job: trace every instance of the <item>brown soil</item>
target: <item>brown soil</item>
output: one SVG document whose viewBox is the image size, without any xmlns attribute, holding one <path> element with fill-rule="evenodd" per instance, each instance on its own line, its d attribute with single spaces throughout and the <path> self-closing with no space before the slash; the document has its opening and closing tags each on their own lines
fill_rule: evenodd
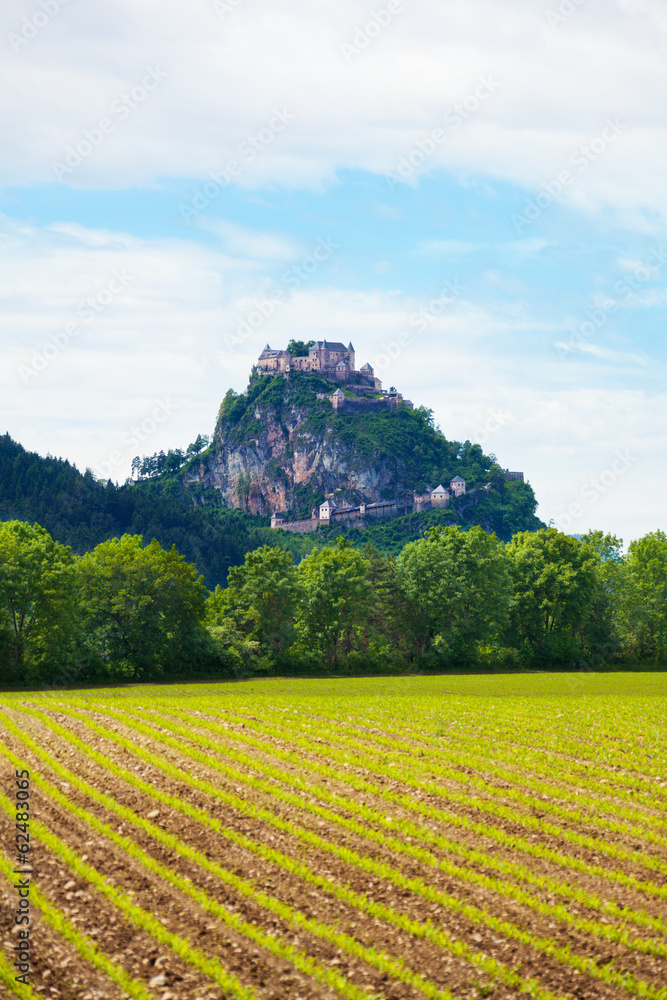
<svg viewBox="0 0 667 1000">
<path fill-rule="evenodd" d="M 26 714 L 12 717 L 62 764 L 143 816 L 160 809 L 158 824 L 182 840 L 308 916 L 335 925 L 365 944 L 404 958 L 409 965 L 460 997 L 469 997 L 490 981 L 488 976 L 455 957 L 383 921 L 377 921 L 228 840 L 116 777 Z M 226 825 L 307 864 L 317 874 L 354 888 L 420 921 L 429 919 L 458 939 L 531 977 L 559 996 L 614 998 L 629 995 L 510 938 L 382 879 L 373 879 L 360 869 L 271 825 L 228 807 L 214 797 L 142 761 L 112 741 L 99 736 L 73 718 L 53 711 L 51 716 L 96 749 L 182 801 L 204 808 Z M 100 715 L 97 721 L 196 776 L 321 836 L 328 841 L 382 861 L 403 872 L 532 933 L 558 942 L 617 971 L 627 971 L 659 987 L 667 978 L 667 962 L 582 933 L 495 893 L 380 845 L 296 806 L 284 804 L 159 742 Z M 188 897 L 160 879 L 35 789 L 38 818 L 116 884 L 136 891 L 135 901 L 160 917 L 167 927 L 219 959 L 246 984 L 255 984 L 266 997 L 329 997 L 337 994 L 220 924 Z M 127 822 L 122 827 L 148 854 L 189 878 L 218 901 L 306 951 L 324 965 L 333 966 L 353 982 L 387 998 L 423 997 L 422 993 L 380 974 L 375 968 L 284 922 Z M 75 901 L 81 928 L 90 919 L 98 929 L 97 942 L 135 977 L 150 981 L 156 973 L 153 963 L 164 950 L 145 934 L 139 944 L 125 940 L 127 920 L 91 888 Z M 518 857 L 491 840 L 428 820 L 428 825 L 452 839 L 517 860 L 535 872 L 580 885 L 606 898 L 659 915 L 665 905 L 659 900 L 590 875 L 572 872 L 524 854 Z M 177 998 L 220 997 L 222 993 L 171 952 L 163 990 Z M 36 878 L 54 902 L 71 907 L 62 886 L 73 878 L 60 861 L 46 857 Z M 355 799 L 359 795 L 343 782 L 328 781 L 308 768 L 308 755 L 303 753 L 303 773 L 310 783 L 309 796 L 316 802 L 318 785 Z M 72 787 L 66 787 L 67 796 L 117 830 L 122 820 Z M 5 743 L 59 788 L 63 781 L 8 734 Z M 419 822 L 417 815 L 366 793 L 358 798 L 394 817 Z M 267 738 L 266 755 L 242 748 L 256 757 L 259 767 L 265 759 L 296 775 L 298 771 L 270 756 L 272 743 Z M 513 824 L 472 811 L 468 814 L 510 832 Z M 493 996 L 502 1000 L 519 994 L 495 980 Z M 572 844 L 552 842 L 540 832 L 538 841 L 573 855 Z M 417 798 L 414 790 L 393 781 L 384 786 Z M 463 860 L 436 847 L 432 853 L 463 866 Z M 632 874 L 655 881 L 655 874 L 633 865 Z M 432 797 L 433 804 L 465 814 L 460 808 Z M 600 914 L 577 906 L 583 917 L 600 918 Z M 368 780 L 381 784 L 378 776 L 359 771 Z M 83 963 L 92 982 L 97 974 L 87 964 Z M 590 861 L 604 866 L 613 859 L 601 858 Z M 117 997 L 114 987 L 98 996 Z M 609 869 L 627 870 L 614 860 Z M 3 843 L 10 834 L 3 826 Z"/>
</svg>

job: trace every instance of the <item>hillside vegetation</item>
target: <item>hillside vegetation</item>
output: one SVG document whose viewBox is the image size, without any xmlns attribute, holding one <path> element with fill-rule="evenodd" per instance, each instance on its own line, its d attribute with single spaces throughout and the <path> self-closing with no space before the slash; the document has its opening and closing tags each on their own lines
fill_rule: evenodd
<svg viewBox="0 0 667 1000">
<path fill-rule="evenodd" d="M 83 554 L 104 540 L 127 533 L 144 535 L 148 543 L 154 537 L 165 547 L 175 546 L 188 561 L 195 564 L 210 586 L 225 580 L 229 567 L 242 561 L 245 553 L 262 542 L 253 538 L 253 531 L 268 521 L 222 508 L 217 495 L 200 487 L 185 489 L 178 475 L 167 474 L 135 484 L 117 487 L 110 481 L 101 484 L 89 470 L 82 474 L 66 460 L 30 453 L 5 434 L 0 439 L 0 521 L 17 520 L 40 523 L 59 542 L 70 546 L 75 554 Z"/>
<path fill-rule="evenodd" d="M 222 403 L 212 445 L 193 469 L 205 484 L 215 484 L 236 507 L 268 513 L 278 509 L 295 519 L 309 517 L 313 506 L 332 493 L 337 503 L 392 498 L 404 492 L 421 494 L 441 483 L 446 485 L 457 475 L 465 479 L 469 493 L 492 483 L 491 493 L 478 503 L 470 496 L 457 501 L 454 512 L 441 523 L 478 524 L 507 540 L 515 532 L 544 526 L 535 516 L 537 501 L 529 483 L 507 482 L 493 454 L 487 456 L 477 443 L 449 441 L 434 424 L 432 410 L 423 407 L 365 412 L 334 412 L 328 399 L 318 399 L 318 394 L 332 393 L 334 384 L 316 375 L 295 372 L 288 377 L 267 375 L 253 378 L 245 395 L 230 390 Z M 398 530 L 406 539 L 417 535 L 407 524 Z M 376 530 L 377 540 L 395 533 L 393 528 Z M 418 517 L 414 525 L 429 523 Z"/>
<path fill-rule="evenodd" d="M 0 519 L 39 523 L 56 540 L 81 555 L 107 539 L 136 533 L 167 548 L 173 546 L 202 573 L 208 587 L 226 583 L 229 568 L 242 562 L 246 553 L 268 542 L 289 550 L 297 560 L 342 533 L 358 548 L 370 541 L 380 552 L 397 553 L 405 542 L 421 537 L 431 526 L 453 524 L 466 528 L 477 523 L 507 541 L 515 532 L 544 526 L 535 516 L 536 500 L 531 485 L 506 481 L 492 455 L 485 455 L 479 445 L 449 441 L 434 425 L 431 411 L 424 408 L 361 414 L 334 414 L 328 400 L 316 396 L 333 389 L 331 383 L 312 374 L 286 380 L 282 377 L 253 379 L 246 394 L 227 393 L 221 407 L 212 443 L 200 454 L 175 452 L 145 457 L 135 465 L 140 480 L 117 486 L 111 481 L 98 481 L 90 470 L 82 473 L 66 460 L 29 452 L 7 434 L 0 437 Z M 268 493 L 265 510 L 280 509 L 280 497 L 290 491 L 292 516 L 309 516 L 313 506 L 323 501 L 325 488 L 340 502 L 355 502 L 365 494 L 348 483 L 371 484 L 366 494 L 394 497 L 399 490 L 420 491 L 461 474 L 470 488 L 492 482 L 490 494 L 476 502 L 464 497 L 450 510 L 421 512 L 370 526 L 365 532 L 336 525 L 308 537 L 269 531 L 267 515 L 252 514 L 251 496 L 258 490 L 250 472 L 234 479 L 231 504 L 212 471 L 224 450 L 229 449 L 253 455 L 266 482 L 276 482 L 283 493 Z M 294 457 L 316 447 L 331 473 L 296 485 L 290 482 L 286 468 Z M 268 429 L 277 430 L 281 442 L 277 457 L 258 456 L 257 441 Z"/>
</svg>

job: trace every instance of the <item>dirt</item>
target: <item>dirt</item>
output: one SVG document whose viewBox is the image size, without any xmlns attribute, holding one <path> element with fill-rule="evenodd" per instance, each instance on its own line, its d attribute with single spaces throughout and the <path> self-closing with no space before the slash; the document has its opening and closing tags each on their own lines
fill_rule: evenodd
<svg viewBox="0 0 667 1000">
<path fill-rule="evenodd" d="M 154 821 L 206 855 L 307 915 L 344 930 L 364 944 L 383 949 L 462 998 L 486 994 L 490 978 L 454 956 L 387 923 L 368 916 L 198 823 L 118 778 L 28 716 L 16 714 L 12 717 L 62 764 L 143 816 L 158 810 Z M 602 998 L 627 997 L 628 992 L 576 971 L 499 931 L 481 926 L 384 879 L 372 879 L 360 869 L 273 826 L 243 814 L 184 781 L 177 781 L 76 721 L 54 711 L 53 718 L 107 756 L 181 800 L 204 808 L 228 826 L 307 864 L 315 873 L 363 892 L 420 922 L 428 919 L 468 945 L 531 977 L 559 996 Z M 135 902 L 158 914 L 167 927 L 219 959 L 247 985 L 255 985 L 263 997 L 329 997 L 337 994 L 213 919 L 196 903 L 129 857 L 122 849 L 96 834 L 42 793 L 35 795 L 40 820 L 118 886 L 136 891 Z M 99 716 L 98 721 L 187 771 L 333 842 L 389 864 L 408 877 L 419 877 L 438 889 L 535 934 L 544 936 L 619 971 L 625 970 L 660 987 L 667 978 L 667 962 L 574 930 L 495 893 L 381 846 L 303 809 L 281 803 L 186 756 L 113 720 Z M 381 974 L 368 964 L 279 919 L 138 829 L 71 787 L 63 789 L 69 797 L 117 830 L 119 826 L 153 857 L 187 877 L 221 903 L 306 951 L 314 958 L 383 997 L 404 1000 L 424 994 Z M 97 927 L 96 939 L 106 953 L 116 955 L 128 972 L 148 983 L 155 979 L 155 962 L 163 951 L 148 934 L 133 931 L 125 917 L 92 888 L 81 886 L 73 908 L 63 887 L 75 878 L 45 850 L 37 878 L 51 900 L 76 911 L 80 928 Z M 663 904 L 634 890 L 612 886 L 603 879 L 566 870 L 523 854 L 517 859 L 532 870 L 574 883 L 659 916 Z M 175 1000 L 222 996 L 220 989 L 171 952 L 157 996 L 171 992 Z M 498 854 L 498 845 L 463 830 L 427 820 L 440 834 Z M 318 786 L 355 798 L 355 793 L 343 782 L 325 781 L 308 767 L 307 754 L 303 754 L 303 772 L 310 780 L 309 795 L 316 800 Z M 63 781 L 9 735 L 5 743 L 60 788 Z M 78 961 L 76 977 L 101 982 L 99 996 L 118 997 L 120 992 L 86 963 Z M 415 823 L 420 818 L 380 798 L 363 795 L 363 800 L 397 819 L 404 815 Z M 496 980 L 492 995 L 500 1000 L 520 995 Z M 462 860 L 436 847 L 434 853 L 461 866 Z M 485 821 L 509 831 L 512 825 L 488 815 Z M 577 905 L 580 916 L 599 919 L 600 914 Z M 258 764 L 270 759 L 271 742 L 267 739 L 266 754 L 256 754 Z M 414 795 L 414 790 L 392 781 L 391 789 Z M 70 984 L 59 995 L 80 997 Z M 3 813 L 3 844 L 10 831 Z M 572 854 L 571 845 L 560 844 L 559 849 Z M 614 860 L 613 867 L 624 871 L 626 866 Z M 655 874 L 639 868 L 643 878 Z M 538 843 L 550 843 L 540 832 Z M 502 855 L 517 860 L 508 850 Z"/>
</svg>

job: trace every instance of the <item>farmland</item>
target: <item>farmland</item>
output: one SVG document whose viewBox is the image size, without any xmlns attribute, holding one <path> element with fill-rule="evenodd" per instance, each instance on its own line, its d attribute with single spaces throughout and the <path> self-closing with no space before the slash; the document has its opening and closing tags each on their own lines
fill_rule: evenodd
<svg viewBox="0 0 667 1000">
<path fill-rule="evenodd" d="M 658 673 L 254 680 L 235 683 L 177 685 L 0 695 L 0 866 L 2 873 L 0 996 L 182 1000 L 329 998 L 408 1000 L 530 996 L 538 1000 L 636 997 L 667 1000 L 667 677 Z M 31 973 L 29 985 L 14 982 L 17 774 L 30 773 Z"/>
</svg>

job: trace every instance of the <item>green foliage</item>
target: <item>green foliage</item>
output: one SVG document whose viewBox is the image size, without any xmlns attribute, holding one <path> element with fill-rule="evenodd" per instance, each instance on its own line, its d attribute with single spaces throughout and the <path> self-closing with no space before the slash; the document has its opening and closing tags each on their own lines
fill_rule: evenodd
<svg viewBox="0 0 667 1000">
<path fill-rule="evenodd" d="M 510 581 L 508 563 L 504 548 L 495 535 L 488 535 L 477 526 L 464 533 L 457 527 L 435 527 L 430 530 L 426 538 L 406 545 L 396 560 L 396 572 L 399 592 L 398 611 L 403 626 L 402 630 L 411 652 L 422 657 L 431 646 L 446 663 L 464 666 L 475 660 L 477 646 L 495 638 L 503 627 L 507 618 L 510 596 Z"/>
<path fill-rule="evenodd" d="M 372 602 L 372 592 L 368 577 L 369 563 L 357 550 L 341 539 L 336 546 L 314 551 L 299 564 L 298 571 L 303 590 L 296 621 L 301 647 L 318 649 L 330 667 L 338 664 L 340 657 L 352 651 L 354 633 L 363 626 Z"/>
<path fill-rule="evenodd" d="M 230 588 L 235 591 L 250 626 L 252 635 L 259 641 L 263 650 L 270 653 L 279 654 L 289 647 L 294 637 L 294 619 L 298 601 L 301 595 L 301 585 L 292 554 L 280 548 L 266 545 L 246 554 L 244 565 L 232 568 L 229 575 Z"/>
<path fill-rule="evenodd" d="M 649 660 L 664 662 L 667 657 L 667 535 L 659 530 L 648 534 L 639 540 L 630 543 L 625 569 L 621 584 L 620 626 L 629 651 L 640 660 Z"/>
<path fill-rule="evenodd" d="M 488 481 L 492 481 L 492 487 L 487 496 L 480 499 L 474 507 L 465 509 L 465 500 L 459 501 L 458 506 L 464 508 L 462 518 L 470 517 L 487 529 L 494 532 L 504 541 L 509 541 L 514 534 L 521 531 L 535 531 L 545 526 L 535 515 L 536 499 L 530 484 L 518 481 L 508 481 L 503 474 L 494 476 L 492 466 Z"/>
<path fill-rule="evenodd" d="M 432 525 L 421 538 L 408 542 L 397 556 L 383 553 L 366 541 L 362 552 L 343 536 L 321 547 L 313 536 L 289 536 L 289 541 L 302 543 L 298 567 L 291 552 L 278 545 L 257 545 L 229 575 L 229 585 L 208 595 L 200 575 L 175 549 L 165 550 L 155 539 L 145 548 L 140 535 L 105 541 L 79 559 L 36 524 L 0 523 L 0 681 L 10 685 L 59 687 L 77 680 L 138 679 L 224 673 L 239 677 L 266 672 L 398 672 L 408 669 L 444 670 L 599 669 L 624 660 L 658 666 L 667 658 L 667 535 L 657 531 L 632 544 L 624 557 L 619 539 L 595 530 L 581 539 L 549 529 L 519 534 L 507 545 L 478 526 Z"/>
<path fill-rule="evenodd" d="M 39 524 L 32 527 L 23 522 L 0 523 L 0 679 L 6 683 L 36 683 L 57 676 L 63 683 L 70 675 L 71 665 L 77 654 L 77 646 L 80 635 L 78 581 L 74 557 L 70 548 L 59 544 Z"/>
<path fill-rule="evenodd" d="M 524 532 L 515 536 L 507 547 L 514 585 L 514 592 L 511 605 L 511 634 L 528 659 L 536 665 L 551 666 L 577 663 L 585 657 L 584 637 L 586 624 L 600 595 L 599 558 L 593 546 L 549 527 L 536 532 Z"/>
<path fill-rule="evenodd" d="M 290 340 L 287 346 L 287 352 L 294 357 L 308 356 L 309 348 L 315 344 L 314 340 L 305 341 L 290 339 Z"/>
<path fill-rule="evenodd" d="M 166 552 L 155 539 L 144 548 L 141 536 L 124 535 L 101 544 L 79 561 L 83 590 L 84 625 L 91 644 L 108 674 L 112 676 L 136 678 L 160 676 L 163 672 L 177 673 L 191 659 L 196 659 L 205 643 L 202 623 L 205 612 L 205 587 L 195 568 L 185 562 L 174 547 Z"/>
<path fill-rule="evenodd" d="M 14 519 L 42 525 L 53 538 L 80 554 L 91 550 L 102 541 L 125 534 L 138 534 L 157 539 L 165 549 L 175 545 L 188 561 L 196 564 L 209 586 L 225 581 L 229 566 L 241 563 L 246 552 L 255 546 L 253 530 L 267 524 L 268 520 L 221 507 L 219 492 L 196 484 L 186 487 L 179 476 L 166 473 L 139 483 L 117 487 L 110 481 L 102 485 L 89 470 L 84 475 L 68 462 L 27 452 L 8 436 L 0 436 L 0 520 Z"/>
</svg>

